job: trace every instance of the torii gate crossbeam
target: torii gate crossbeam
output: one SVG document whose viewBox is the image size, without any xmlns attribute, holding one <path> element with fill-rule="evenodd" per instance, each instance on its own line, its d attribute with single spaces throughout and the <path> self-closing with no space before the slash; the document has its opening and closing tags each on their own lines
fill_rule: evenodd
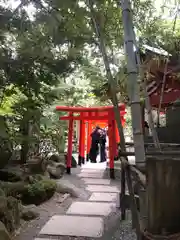
<svg viewBox="0 0 180 240">
<path fill-rule="evenodd" d="M 57 106 L 56 111 L 67 112 L 69 115 L 60 117 L 60 120 L 69 120 L 68 142 L 67 159 L 66 165 L 67 163 L 67 173 L 70 174 L 71 172 L 72 151 L 73 131 L 73 122 L 78 120 L 80 122 L 80 126 L 79 149 L 79 154 L 78 165 L 85 163 L 85 140 L 87 140 L 87 154 L 89 153 L 90 145 L 90 136 L 93 126 L 92 122 L 95 121 L 96 123 L 100 122 L 107 123 L 108 127 L 109 147 L 109 156 L 110 160 L 109 162 L 110 174 L 110 178 L 114 178 L 114 159 L 116 155 L 117 146 L 117 142 L 119 142 L 119 138 L 115 120 L 113 106 L 93 107 L 87 108 L 89 107 L 73 107 L 61 106 Z M 124 125 L 125 122 L 124 117 L 125 113 L 126 113 L 124 104 L 120 104 L 119 109 L 121 117 L 122 124 Z M 86 129 L 86 123 L 88 123 L 87 132 Z"/>
</svg>

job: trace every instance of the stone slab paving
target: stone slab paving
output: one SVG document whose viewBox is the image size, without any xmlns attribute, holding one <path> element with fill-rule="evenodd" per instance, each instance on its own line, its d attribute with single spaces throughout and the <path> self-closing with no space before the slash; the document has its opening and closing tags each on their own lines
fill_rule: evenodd
<svg viewBox="0 0 180 240">
<path fill-rule="evenodd" d="M 90 172 L 92 173 L 87 172 L 83 172 L 79 174 L 78 173 L 78 177 L 83 178 L 103 178 L 104 172 L 92 172 L 94 173 Z"/>
<path fill-rule="evenodd" d="M 87 168 L 83 168 L 85 169 L 81 169 L 81 173 L 100 173 L 98 172 L 103 173 L 106 171 L 103 169 L 95 169 Z"/>
<path fill-rule="evenodd" d="M 107 163 L 105 162 L 101 163 L 99 162 L 95 163 L 87 162 L 86 164 L 81 166 L 81 169 L 99 169 L 97 170 L 102 169 L 104 169 L 105 170 L 107 166 Z M 97 160 L 98 162 L 98 159 Z"/>
<path fill-rule="evenodd" d="M 59 239 L 59 236 L 85 237 L 96 238 L 102 237 L 104 232 L 104 220 L 112 213 L 116 211 L 117 203 L 119 200 L 119 189 L 115 186 L 111 186 L 111 182 L 110 179 L 103 179 L 106 166 L 106 163 L 98 163 L 94 164 L 88 163 L 81 167 L 81 172 L 77 176 L 81 178 L 84 183 L 85 190 L 91 192 L 91 197 L 88 196 L 85 201 L 76 201 L 71 204 L 67 211 L 65 215 L 54 215 L 44 226 L 35 240 L 49 240 L 53 237 Z"/>
<path fill-rule="evenodd" d="M 66 213 L 68 214 L 77 215 L 101 216 L 107 216 L 116 209 L 116 204 L 112 203 L 96 202 L 73 202 L 69 208 Z"/>
<path fill-rule="evenodd" d="M 97 184 L 104 185 L 110 185 L 110 180 L 108 179 L 102 179 L 88 178 L 82 178 L 82 179 L 85 183 L 86 184 L 94 184 L 99 185 Z"/>
<path fill-rule="evenodd" d="M 119 194 L 117 193 L 109 193 L 99 192 L 95 192 L 93 193 L 92 193 L 89 199 L 89 201 L 102 202 L 117 202 L 119 199 Z"/>
<path fill-rule="evenodd" d="M 66 236 L 87 237 L 93 237 L 97 238 L 102 236 L 104 229 L 104 223 L 102 218 L 98 217 L 92 217 L 72 216 L 63 215 L 61 216 L 55 215 L 47 222 L 40 232 L 41 235 L 47 235 L 52 236 L 50 235 L 59 236 Z"/>
<path fill-rule="evenodd" d="M 91 192 L 104 192 L 115 193 L 119 193 L 120 191 L 116 186 L 100 185 L 87 185 L 86 189 Z"/>
<path fill-rule="evenodd" d="M 52 238 L 36 238 L 33 240 L 52 240 Z M 54 240 L 56 240 L 55 238 Z"/>
</svg>

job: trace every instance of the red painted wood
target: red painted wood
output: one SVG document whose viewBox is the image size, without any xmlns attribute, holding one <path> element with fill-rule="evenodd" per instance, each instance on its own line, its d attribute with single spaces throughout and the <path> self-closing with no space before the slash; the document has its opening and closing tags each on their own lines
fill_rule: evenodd
<svg viewBox="0 0 180 240">
<path fill-rule="evenodd" d="M 71 112 L 103 112 L 103 111 L 105 112 L 109 110 L 112 110 L 113 108 L 113 106 L 109 106 L 97 107 L 89 107 L 91 108 L 85 107 L 76 107 L 60 106 L 56 106 L 56 110 L 58 111 Z M 121 104 L 123 103 L 119 104 L 119 109 L 123 111 L 125 110 L 125 104 Z"/>
<path fill-rule="evenodd" d="M 71 168 L 72 156 L 72 148 L 73 132 L 73 119 L 70 119 L 69 121 L 68 136 L 68 144 L 67 159 L 67 167 L 70 168 Z M 72 116 L 72 113 L 68 114 L 71 116 Z"/>
<path fill-rule="evenodd" d="M 82 114 L 78 116 L 63 116 L 58 119 L 62 120 L 68 120 L 72 118 L 74 119 L 72 120 L 85 120 L 87 121 L 92 120 L 96 121 L 95 120 L 98 122 L 99 121 L 107 121 L 108 117 L 108 111 L 107 114 L 103 116 L 96 115 L 96 116 L 91 115 L 90 117 L 90 115 L 84 116 L 86 115 Z M 124 123 L 124 119 L 123 117 L 126 113 L 126 111 L 120 111 L 121 117 L 121 119 Z"/>
<path fill-rule="evenodd" d="M 81 139 L 81 143 L 80 156 L 84 158 L 85 156 L 85 121 L 82 120 L 82 130 L 81 135 L 82 133 Z"/>
<path fill-rule="evenodd" d="M 103 117 L 87 117 L 75 116 L 71 117 L 67 116 L 63 116 L 58 119 L 63 120 L 68 120 L 72 118 L 74 120 L 80 120 L 91 121 L 95 120 L 93 121 L 103 120 L 107 120 L 107 117 L 101 116 Z"/>
<path fill-rule="evenodd" d="M 117 137 L 117 142 L 119 138 L 118 134 L 117 136 L 117 131 L 115 123 L 114 116 L 113 106 L 101 107 L 92 108 L 70 107 L 62 106 L 58 106 L 57 105 L 56 110 L 61 111 L 72 113 L 68 116 L 64 116 L 60 117 L 60 120 L 69 120 L 69 131 L 70 129 L 68 136 L 68 160 L 67 167 L 71 167 L 71 160 L 70 155 L 72 158 L 72 143 L 70 139 L 72 139 L 71 134 L 71 128 L 74 120 L 79 120 L 80 122 L 79 146 L 79 156 L 80 156 L 79 160 L 82 162 L 83 159 L 85 159 L 85 143 L 87 147 L 87 153 L 89 152 L 91 143 L 91 139 L 89 135 L 91 134 L 93 126 L 100 125 L 102 128 L 108 125 L 110 125 L 108 130 L 109 134 L 109 153 L 110 165 L 110 169 L 114 169 L 114 159 L 115 155 L 116 143 L 115 137 Z M 121 118 L 122 124 L 124 127 L 125 120 L 124 116 L 126 113 L 124 104 L 120 104 L 119 107 Z M 90 123 L 86 133 L 86 122 Z M 73 113 L 77 113 L 76 114 L 74 117 Z M 114 125 L 112 127 L 112 125 L 114 121 Z M 78 116 L 77 114 L 78 112 L 79 114 Z M 80 164 L 80 162 L 77 163 Z"/>
<path fill-rule="evenodd" d="M 171 103 L 175 101 L 179 98 L 180 98 L 180 83 L 177 81 L 172 81 L 172 79 L 168 79 L 167 78 L 166 83 L 163 96 L 162 108 L 166 107 Z M 159 107 L 160 98 L 161 92 L 162 84 L 158 84 L 155 90 L 150 94 L 149 95 L 150 101 L 152 106 L 155 107 Z"/>
<path fill-rule="evenodd" d="M 113 167 L 111 168 L 114 168 L 114 157 L 116 156 L 117 150 L 117 146 L 116 131 L 116 123 L 114 119 L 112 122 L 112 130 L 113 142 L 113 146 L 112 144 L 113 148 Z"/>
<path fill-rule="evenodd" d="M 83 124 L 81 119 L 80 123 L 79 136 L 79 156 L 81 156 L 82 142 L 82 128 Z"/>
<path fill-rule="evenodd" d="M 113 146 L 113 123 L 112 114 L 113 113 L 109 112 L 108 126 L 108 130 L 109 144 L 109 165 L 110 169 L 113 169 L 114 167 L 114 161 Z"/>
<path fill-rule="evenodd" d="M 163 96 L 163 98 L 162 107 L 166 107 L 167 106 L 171 103 L 172 103 L 178 99 L 179 97 L 180 99 L 180 90 L 176 89 L 178 90 L 174 90 L 169 92 L 165 92 Z M 159 106 L 160 98 L 160 93 L 157 94 L 156 92 L 154 95 L 153 93 L 150 97 L 150 102 L 153 107 L 157 107 Z"/>
<path fill-rule="evenodd" d="M 120 141 L 119 130 L 118 132 L 117 123 L 116 125 L 116 132 L 115 130 L 116 134 L 116 143 L 119 143 Z M 125 121 L 124 117 L 121 117 L 121 122 L 123 127 L 125 123 Z"/>
</svg>

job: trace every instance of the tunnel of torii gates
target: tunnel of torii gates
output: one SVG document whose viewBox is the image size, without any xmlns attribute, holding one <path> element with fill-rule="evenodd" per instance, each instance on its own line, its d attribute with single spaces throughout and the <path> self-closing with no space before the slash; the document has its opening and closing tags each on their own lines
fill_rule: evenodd
<svg viewBox="0 0 180 240">
<path fill-rule="evenodd" d="M 91 144 L 91 133 L 95 126 L 100 126 L 101 128 L 108 127 L 109 149 L 109 160 L 110 178 L 114 178 L 114 159 L 117 154 L 117 145 L 120 141 L 120 136 L 119 138 L 118 130 L 116 125 L 114 113 L 113 106 L 93 107 L 87 108 L 89 107 L 75 107 L 57 106 L 56 109 L 57 111 L 66 112 L 69 114 L 66 116 L 61 116 L 59 120 L 68 120 L 69 122 L 68 136 L 67 157 L 66 165 L 67 169 L 67 173 L 69 174 L 71 173 L 72 153 L 73 146 L 74 121 L 78 121 L 80 126 L 79 129 L 79 152 L 78 165 L 85 164 L 85 151 L 88 159 L 88 154 L 90 150 Z M 124 126 L 125 122 L 125 118 L 126 110 L 124 104 L 120 104 L 119 107 L 122 125 Z"/>
</svg>

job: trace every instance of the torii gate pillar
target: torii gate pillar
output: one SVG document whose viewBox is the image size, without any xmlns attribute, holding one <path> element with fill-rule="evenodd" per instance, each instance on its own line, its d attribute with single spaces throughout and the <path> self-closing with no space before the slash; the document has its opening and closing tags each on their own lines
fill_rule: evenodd
<svg viewBox="0 0 180 240">
<path fill-rule="evenodd" d="M 114 158 L 116 154 L 116 136 L 117 132 L 116 128 L 117 128 L 114 117 L 113 106 L 99 107 L 90 107 L 92 108 L 79 107 L 57 106 L 56 111 L 69 112 L 69 115 L 60 117 L 60 120 L 69 120 L 68 147 L 67 168 L 67 172 L 69 175 L 71 171 L 72 153 L 72 149 L 73 127 L 73 121 L 77 121 L 76 120 L 80 121 L 79 148 L 79 154 L 78 165 L 81 165 L 85 160 L 85 145 L 86 135 L 87 133 L 87 139 L 90 134 L 92 127 L 93 121 L 98 122 L 98 121 L 103 122 L 108 122 L 109 128 L 109 150 L 110 160 L 109 164 L 110 170 L 110 178 L 114 179 L 115 178 L 114 173 Z M 121 115 L 122 125 L 123 125 L 125 121 L 124 118 L 124 114 L 126 113 L 124 104 L 120 104 L 119 106 L 119 110 Z M 88 153 L 90 146 L 90 139 L 91 141 L 90 137 L 87 141 L 89 141 L 87 145 L 87 153 Z M 89 123 L 89 131 L 88 129 L 86 134 L 86 121 L 87 122 Z M 76 115 L 73 114 L 75 113 Z"/>
<path fill-rule="evenodd" d="M 71 111 L 69 114 L 70 119 L 69 122 L 68 140 L 68 144 L 67 159 L 67 174 L 70 174 L 71 172 L 72 155 L 72 147 L 73 131 L 73 117 L 72 119 L 73 114 Z"/>
</svg>

